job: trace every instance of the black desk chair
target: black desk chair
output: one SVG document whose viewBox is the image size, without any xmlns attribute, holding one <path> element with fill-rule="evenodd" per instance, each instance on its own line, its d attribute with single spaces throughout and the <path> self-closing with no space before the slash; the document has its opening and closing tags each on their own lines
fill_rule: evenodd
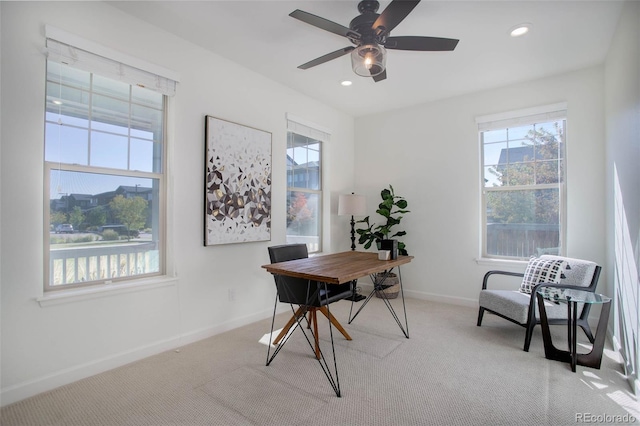
<svg viewBox="0 0 640 426">
<path fill-rule="evenodd" d="M 317 359 L 321 358 L 318 339 L 317 312 L 320 311 L 342 334 L 348 340 L 353 340 L 343 327 L 329 311 L 326 306 L 331 303 L 352 297 L 353 291 L 351 282 L 339 285 L 329 285 L 305 279 L 280 275 L 274 275 L 277 291 L 277 296 L 280 302 L 289 304 L 298 306 L 298 308 L 279 334 L 273 341 L 273 345 L 278 345 L 282 339 L 295 324 L 300 324 L 301 320 L 309 314 L 307 321 L 307 328 L 313 327 L 313 334 L 315 342 L 315 352 Z M 275 263 L 304 258 L 308 258 L 308 252 L 306 244 L 288 244 L 268 247 L 269 254 L 271 263 Z"/>
</svg>

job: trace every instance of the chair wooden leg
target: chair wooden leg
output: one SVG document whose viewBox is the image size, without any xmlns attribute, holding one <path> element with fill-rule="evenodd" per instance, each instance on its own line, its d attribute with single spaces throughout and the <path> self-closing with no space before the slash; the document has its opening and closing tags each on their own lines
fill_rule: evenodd
<svg viewBox="0 0 640 426">
<path fill-rule="evenodd" d="M 337 320 L 333 315 L 331 315 L 327 308 L 325 306 L 318 308 L 329 320 L 341 333 L 345 338 L 347 340 L 352 340 L 351 336 L 350 336 L 340 323 Z"/>
<path fill-rule="evenodd" d="M 297 321 L 297 318 L 303 313 L 304 309 L 303 307 L 299 307 L 294 314 L 283 328 L 276 338 L 276 339 L 273 340 L 272 344 L 277 345 L 280 341 L 288 332 L 291 328 Z"/>
</svg>

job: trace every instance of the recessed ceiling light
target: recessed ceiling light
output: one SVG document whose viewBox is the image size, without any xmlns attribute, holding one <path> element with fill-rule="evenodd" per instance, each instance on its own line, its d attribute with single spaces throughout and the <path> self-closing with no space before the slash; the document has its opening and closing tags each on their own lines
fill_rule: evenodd
<svg viewBox="0 0 640 426">
<path fill-rule="evenodd" d="M 62 101 L 58 100 L 53 100 L 53 103 L 56 105 L 62 105 Z"/>
<path fill-rule="evenodd" d="M 509 33 L 511 37 L 518 37 L 523 35 L 527 33 L 531 30 L 532 26 L 532 24 L 528 23 L 524 23 L 515 26 L 510 29 Z"/>
<path fill-rule="evenodd" d="M 350 86 L 352 85 L 352 81 L 346 80 L 340 82 L 341 85 L 347 87 L 345 86 Z"/>
</svg>

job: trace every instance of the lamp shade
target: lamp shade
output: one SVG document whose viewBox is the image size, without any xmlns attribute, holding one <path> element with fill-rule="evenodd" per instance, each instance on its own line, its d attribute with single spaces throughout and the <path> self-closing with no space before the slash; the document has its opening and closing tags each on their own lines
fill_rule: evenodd
<svg viewBox="0 0 640 426">
<path fill-rule="evenodd" d="M 364 216 L 366 213 L 366 201 L 365 197 L 361 195 L 351 194 L 344 194 L 339 196 L 338 209 L 338 215 L 360 216 Z"/>
</svg>

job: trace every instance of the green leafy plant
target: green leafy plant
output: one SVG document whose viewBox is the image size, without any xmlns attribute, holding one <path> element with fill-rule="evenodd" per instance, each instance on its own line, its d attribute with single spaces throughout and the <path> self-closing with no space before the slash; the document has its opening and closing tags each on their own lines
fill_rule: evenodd
<svg viewBox="0 0 640 426">
<path fill-rule="evenodd" d="M 382 189 L 381 194 L 382 202 L 380 203 L 376 212 L 386 220 L 386 223 L 378 225 L 370 222 L 369 216 L 357 222 L 366 224 L 366 228 L 357 229 L 356 231 L 359 235 L 359 244 L 363 244 L 365 249 L 369 249 L 374 242 L 378 243 L 387 239 L 397 239 L 394 237 L 401 237 L 406 235 L 406 231 L 398 231 L 393 233 L 392 228 L 400 223 L 404 214 L 411 212 L 406 209 L 408 204 L 404 197 L 395 195 L 393 187 L 389 184 L 389 189 Z M 408 255 L 405 244 L 398 240 L 398 252 L 402 255 Z"/>
<path fill-rule="evenodd" d="M 117 232 L 113 230 L 109 229 L 105 230 L 102 234 L 102 239 L 105 241 L 114 241 L 119 240 L 119 236 Z"/>
</svg>

